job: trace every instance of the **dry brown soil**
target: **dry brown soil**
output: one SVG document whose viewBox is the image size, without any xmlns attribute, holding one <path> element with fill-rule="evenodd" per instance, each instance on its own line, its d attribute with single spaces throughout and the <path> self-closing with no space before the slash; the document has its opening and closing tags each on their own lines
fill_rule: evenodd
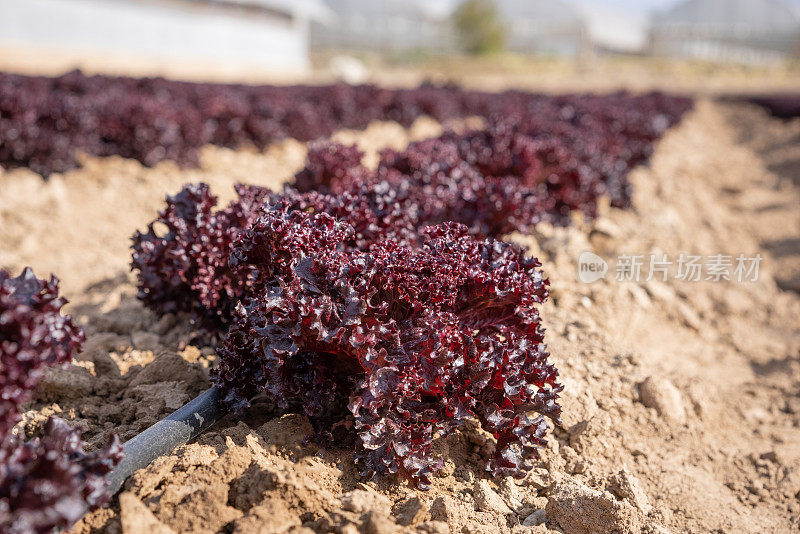
<svg viewBox="0 0 800 534">
<path fill-rule="evenodd" d="M 800 206 L 797 178 L 800 167 L 800 123 L 772 121 L 757 109 L 704 102 L 662 140 L 650 165 L 634 170 L 635 197 L 632 211 L 606 209 L 597 221 L 568 228 L 539 227 L 533 236 L 509 235 L 540 258 L 551 280 L 554 294 L 542 311 L 549 345 L 564 382 L 564 427 L 555 428 L 536 468 L 523 480 L 492 479 L 483 471 L 493 438 L 473 428 L 436 442 L 447 463 L 443 474 L 426 493 L 398 479 L 362 480 L 348 450 L 323 450 L 304 442 L 311 429 L 301 416 L 276 417 L 258 404 L 237 420 L 226 419 L 197 440 L 137 473 L 110 507 L 92 513 L 74 528 L 75 533 L 248 532 L 426 533 L 471 532 L 661 533 L 670 532 L 796 532 L 800 527 L 800 323 Z M 204 180 L 227 199 L 236 180 L 279 187 L 302 164 L 305 146 L 288 141 L 263 153 L 208 148 L 201 169 L 181 170 L 167 163 L 149 170 L 124 159 L 86 159 L 85 167 L 44 182 L 24 169 L 0 174 L 0 265 L 16 270 L 30 264 L 40 276 L 52 271 L 62 278 L 71 311 L 87 329 L 87 345 L 71 370 L 52 372 L 22 424 L 25 431 L 36 434 L 45 416 L 56 412 L 82 429 L 93 447 L 114 431 L 127 440 L 204 389 L 215 355 L 212 347 L 180 346 L 187 335 L 185 317 L 157 317 L 140 306 L 127 268 L 129 236 L 153 217 L 165 194 L 175 192 L 186 181 Z M 758 281 L 616 281 L 613 261 L 621 254 L 666 254 L 675 261 L 680 254 L 762 256 Z M 412 138 L 436 134 L 439 126 L 422 121 L 411 132 L 383 123 L 361 133 L 345 132 L 340 137 L 361 143 L 370 151 L 389 145 L 401 147 Z M 588 285 L 577 281 L 577 257 L 589 250 L 613 262 L 607 278 Z"/>
</svg>

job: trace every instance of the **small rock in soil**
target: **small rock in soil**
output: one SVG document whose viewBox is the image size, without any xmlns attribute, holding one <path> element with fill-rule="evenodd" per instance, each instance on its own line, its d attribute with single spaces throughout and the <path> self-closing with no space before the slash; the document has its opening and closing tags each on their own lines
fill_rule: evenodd
<svg viewBox="0 0 800 534">
<path fill-rule="evenodd" d="M 646 515 L 653 508 L 649 503 L 649 499 L 643 490 L 637 478 L 624 467 L 620 472 L 613 476 L 610 481 L 610 490 L 617 496 L 622 499 L 626 499 Z"/>
<path fill-rule="evenodd" d="M 174 381 L 179 381 L 183 382 L 187 385 L 197 385 L 204 381 L 202 370 L 197 366 L 189 363 L 175 353 L 165 353 L 158 356 L 135 376 L 130 382 L 129 387 L 135 387 L 140 385 Z"/>
<path fill-rule="evenodd" d="M 429 518 L 429 514 L 423 502 L 417 497 L 413 497 L 396 506 L 394 513 L 395 517 L 398 523 L 405 526 L 418 524 L 427 521 Z"/>
<path fill-rule="evenodd" d="M 67 369 L 51 368 L 46 369 L 44 378 L 40 384 L 39 389 L 38 396 L 40 400 L 49 401 L 62 401 L 66 399 L 74 399 L 85 398 L 93 393 L 93 386 L 95 379 L 89 371 L 81 366 L 71 365 Z"/>
<path fill-rule="evenodd" d="M 521 483 L 527 486 L 540 490 L 547 488 L 550 484 L 550 476 L 548 471 L 543 468 L 533 468 L 526 476 L 526 477 Z"/>
<path fill-rule="evenodd" d="M 441 521 L 450 524 L 455 522 L 458 516 L 459 512 L 458 506 L 454 499 L 448 496 L 442 496 L 435 499 L 431 505 L 430 512 L 432 519 L 436 521 Z"/>
<path fill-rule="evenodd" d="M 417 531 L 422 534 L 450 534 L 450 530 L 448 524 L 442 521 L 427 521 L 417 526 Z"/>
<path fill-rule="evenodd" d="M 562 407 L 562 426 L 569 431 L 578 424 L 589 419 L 597 413 L 598 409 L 597 403 L 593 395 L 584 382 L 566 377 L 562 379 L 564 390 L 560 396 L 559 401 Z"/>
<path fill-rule="evenodd" d="M 398 534 L 403 532 L 403 528 L 393 522 L 389 517 L 385 515 L 385 510 L 383 511 L 372 510 L 366 514 L 361 526 L 360 531 L 364 534 Z"/>
<path fill-rule="evenodd" d="M 123 534 L 175 534 L 173 530 L 159 521 L 155 516 L 136 496 L 129 492 L 125 492 L 119 496 L 120 512 L 120 520 Z"/>
<path fill-rule="evenodd" d="M 546 519 L 546 514 L 544 509 L 540 509 L 528 515 L 524 520 L 522 524 L 524 526 L 536 526 L 545 523 Z"/>
<path fill-rule="evenodd" d="M 391 506 L 390 501 L 384 496 L 376 492 L 361 489 L 357 489 L 341 495 L 339 498 L 343 509 L 349 511 L 356 513 L 365 513 L 372 510 L 380 510 L 387 511 Z"/>
<path fill-rule="evenodd" d="M 283 533 L 294 527 L 299 527 L 301 523 L 300 518 L 294 513 L 289 510 L 284 501 L 271 498 L 258 505 L 252 507 L 245 516 L 235 521 L 233 531 L 234 534 L 239 534 L 263 532 L 271 532 L 277 534 Z"/>
<path fill-rule="evenodd" d="M 519 488 L 511 477 L 506 477 L 499 483 L 499 493 L 509 507 L 513 510 L 518 509 L 522 504 L 520 492 Z"/>
<path fill-rule="evenodd" d="M 574 480 L 568 480 L 556 487 L 549 498 L 546 508 L 546 515 L 549 520 L 571 534 L 594 534 L 598 532 L 619 532 L 624 534 L 641 532 L 641 522 L 636 510 L 630 505 L 625 502 L 617 501 L 609 492 L 602 492 L 588 487 L 581 483 Z"/>
<path fill-rule="evenodd" d="M 650 376 L 639 385 L 640 398 L 642 403 L 646 406 L 655 409 L 659 415 L 671 421 L 678 423 L 684 423 L 686 419 L 686 414 L 681 393 L 668 379 Z"/>
<path fill-rule="evenodd" d="M 489 511 L 498 513 L 503 515 L 513 513 L 500 496 L 490 486 L 487 480 L 478 480 L 474 487 L 473 494 L 475 501 L 476 508 L 481 511 Z"/>
</svg>

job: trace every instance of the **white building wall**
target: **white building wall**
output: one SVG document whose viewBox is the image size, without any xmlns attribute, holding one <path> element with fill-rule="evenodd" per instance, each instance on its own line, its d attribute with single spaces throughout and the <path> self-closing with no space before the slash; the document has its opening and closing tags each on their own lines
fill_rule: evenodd
<svg viewBox="0 0 800 534">
<path fill-rule="evenodd" d="M 265 13 L 244 12 L 231 7 L 194 4 L 181 0 L 0 0 L 0 46 L 25 47 L 94 54 L 120 54 L 167 61 L 185 61 L 230 64 L 293 72 L 309 69 L 308 48 L 308 20 Z"/>
</svg>

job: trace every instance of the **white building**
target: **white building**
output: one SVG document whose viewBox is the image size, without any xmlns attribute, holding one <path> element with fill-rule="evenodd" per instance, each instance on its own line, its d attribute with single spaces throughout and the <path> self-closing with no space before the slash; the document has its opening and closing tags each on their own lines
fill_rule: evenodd
<svg viewBox="0 0 800 534">
<path fill-rule="evenodd" d="M 461 2 L 432 2 L 424 0 L 326 0 L 338 19 L 334 25 L 312 25 L 312 48 L 321 50 L 332 49 L 390 52 L 421 50 L 436 51 L 451 51 L 457 49 L 458 43 L 451 15 Z M 523 53 L 554 55 L 577 55 L 586 43 L 585 24 L 577 13 L 562 0 L 495 0 L 506 32 L 507 49 Z"/>
<path fill-rule="evenodd" d="M 249 67 L 286 72 L 302 72 L 309 68 L 309 21 L 330 21 L 334 15 L 320 0 L 0 0 L 0 46 L 12 49 L 28 49 L 41 52 L 56 51 L 60 54 L 120 56 L 162 62 L 190 62 Z"/>
<path fill-rule="evenodd" d="M 413 0 L 327 0 L 327 4 L 335 14 L 337 21 L 333 24 L 316 24 L 312 26 L 311 42 L 314 49 L 354 50 L 379 52 L 383 53 L 392 52 L 411 51 L 420 49 L 433 50 L 445 50 L 454 48 L 454 40 L 449 9 L 433 9 L 423 1 Z"/>
<path fill-rule="evenodd" d="M 800 23 L 794 11 L 778 0 L 687 0 L 667 11 L 654 16 L 650 34 L 650 50 L 655 55 L 751 64 L 764 64 L 779 61 L 796 52 L 800 39 Z"/>
<path fill-rule="evenodd" d="M 588 41 L 586 24 L 581 17 L 571 6 L 560 0 L 496 0 L 506 31 L 506 46 L 509 50 L 529 54 L 565 56 L 577 56 L 587 47 Z"/>
</svg>

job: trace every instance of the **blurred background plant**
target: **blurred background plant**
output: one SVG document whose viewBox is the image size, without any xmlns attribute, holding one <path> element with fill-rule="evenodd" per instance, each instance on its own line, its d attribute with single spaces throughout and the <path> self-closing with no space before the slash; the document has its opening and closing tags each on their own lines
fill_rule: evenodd
<svg viewBox="0 0 800 534">
<path fill-rule="evenodd" d="M 453 20 L 459 40 L 464 50 L 468 53 L 475 55 L 487 54 L 500 52 L 504 49 L 505 39 L 504 29 L 500 19 L 496 3 L 492 0 L 467 0 L 459 6 L 453 14 Z"/>
</svg>

